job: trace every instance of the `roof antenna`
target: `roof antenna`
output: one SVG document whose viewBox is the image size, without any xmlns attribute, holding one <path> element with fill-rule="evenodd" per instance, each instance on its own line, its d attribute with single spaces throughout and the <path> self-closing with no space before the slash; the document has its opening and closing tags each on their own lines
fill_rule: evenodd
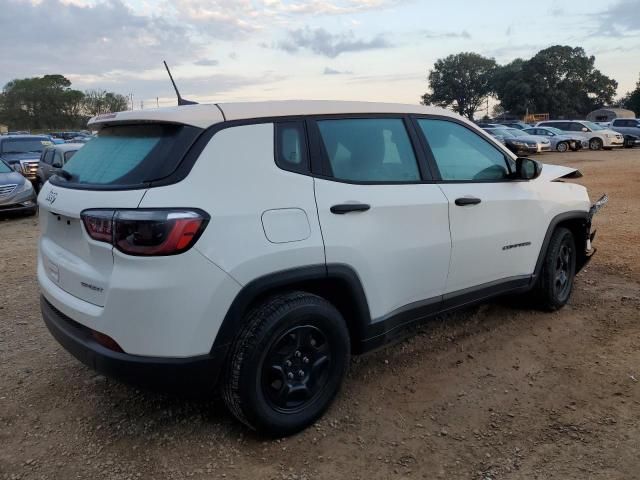
<svg viewBox="0 0 640 480">
<path fill-rule="evenodd" d="M 182 98 L 174 80 L 171 73 L 166 61 L 163 61 L 165 67 L 172 83 L 177 96 L 179 106 L 186 105 L 191 105 L 196 104 L 199 102 L 192 101 Z"/>
</svg>

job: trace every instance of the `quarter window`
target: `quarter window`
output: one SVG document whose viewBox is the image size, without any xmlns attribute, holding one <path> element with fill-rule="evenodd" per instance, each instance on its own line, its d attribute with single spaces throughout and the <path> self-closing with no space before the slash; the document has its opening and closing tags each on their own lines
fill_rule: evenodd
<svg viewBox="0 0 640 480">
<path fill-rule="evenodd" d="M 403 120 L 394 118 L 370 118 L 359 119 L 321 120 L 317 122 L 318 127 L 331 172 L 334 178 L 347 181 L 378 182 L 415 182 L 421 179 L 415 154 Z"/>
<path fill-rule="evenodd" d="M 276 125 L 276 161 L 277 165 L 286 170 L 304 173 L 309 171 L 306 141 L 304 126 L 303 122 L 283 122 Z"/>
<path fill-rule="evenodd" d="M 433 155 L 442 179 L 446 181 L 481 181 L 502 180 L 508 178 L 509 172 L 507 162 L 503 153 L 473 131 L 459 124 L 450 121 L 431 119 L 419 119 L 418 124 L 425 136 Z"/>
</svg>

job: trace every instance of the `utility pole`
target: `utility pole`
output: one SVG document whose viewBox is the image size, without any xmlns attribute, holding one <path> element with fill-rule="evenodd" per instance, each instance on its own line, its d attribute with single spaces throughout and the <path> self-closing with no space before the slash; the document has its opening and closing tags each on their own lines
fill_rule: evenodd
<svg viewBox="0 0 640 480">
<path fill-rule="evenodd" d="M 129 109 L 134 110 L 133 95 L 133 93 L 130 93 L 129 96 L 131 108 Z"/>
<path fill-rule="evenodd" d="M 156 98 L 157 108 L 159 108 L 159 97 L 157 96 Z"/>
<path fill-rule="evenodd" d="M 142 99 L 140 102 L 140 109 L 143 110 L 144 108 L 144 102 Z"/>
</svg>

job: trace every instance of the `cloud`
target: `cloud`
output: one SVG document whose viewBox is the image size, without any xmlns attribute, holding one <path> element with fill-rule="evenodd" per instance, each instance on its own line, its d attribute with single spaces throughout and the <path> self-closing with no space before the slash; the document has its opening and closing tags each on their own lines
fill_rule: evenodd
<svg viewBox="0 0 640 480">
<path fill-rule="evenodd" d="M 37 3 L 17 0 L 3 0 L 0 18 L 0 30 L 3 44 L 10 47 L 0 49 L 0 81 L 5 82 L 16 76 L 38 75 L 53 72 L 83 74 L 92 74 L 122 70 L 139 71 L 161 65 L 163 59 L 175 64 L 175 59 L 183 60 L 192 58 L 200 52 L 202 46 L 192 39 L 188 26 L 172 23 L 161 17 L 137 15 L 119 0 L 108 0 L 86 6 L 65 3 L 60 0 L 41 0 Z"/>
<path fill-rule="evenodd" d="M 595 33 L 602 36 L 619 37 L 636 36 L 640 34 L 640 9 L 637 0 L 622 0 L 610 6 L 605 10 L 594 15 L 594 19 L 598 22 L 598 27 Z"/>
<path fill-rule="evenodd" d="M 200 59 L 194 62 L 194 64 L 198 66 L 215 66 L 219 65 L 219 61 L 215 59 Z"/>
<path fill-rule="evenodd" d="M 303 48 L 316 54 L 325 56 L 330 58 L 334 58 L 343 53 L 388 48 L 394 46 L 389 43 L 383 35 L 378 35 L 368 40 L 356 38 L 352 31 L 339 34 L 333 34 L 322 28 L 312 29 L 306 26 L 305 28 L 289 31 L 287 39 L 276 44 L 276 47 L 289 53 L 296 53 Z"/>
<path fill-rule="evenodd" d="M 264 72 L 258 75 L 242 75 L 224 74 L 204 75 L 188 77 L 182 77 L 173 72 L 176 83 L 182 96 L 186 98 L 212 102 L 234 96 L 235 92 L 245 87 L 255 87 L 259 91 L 267 85 L 275 83 L 285 78 L 284 76 L 269 72 Z M 140 99 L 175 98 L 175 93 L 166 72 L 160 69 L 156 72 L 139 75 L 127 74 L 123 72 L 117 75 L 98 76 L 90 75 L 73 75 L 68 77 L 73 83 L 74 87 L 84 89 L 99 87 L 123 93 L 134 92 L 134 104 L 138 105 Z"/>
<path fill-rule="evenodd" d="M 454 38 L 471 39 L 471 36 L 467 30 L 463 30 L 459 32 L 439 32 L 428 30 L 422 32 L 424 37 L 431 39 Z"/>
<path fill-rule="evenodd" d="M 323 75 L 340 75 L 351 74 L 354 72 L 350 71 L 343 71 L 334 69 L 326 66 L 323 72 Z"/>
</svg>

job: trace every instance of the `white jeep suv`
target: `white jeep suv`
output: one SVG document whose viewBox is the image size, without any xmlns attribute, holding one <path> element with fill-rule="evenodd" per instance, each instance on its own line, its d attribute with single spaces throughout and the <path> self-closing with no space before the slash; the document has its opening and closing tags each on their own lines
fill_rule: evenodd
<svg viewBox="0 0 640 480">
<path fill-rule="evenodd" d="M 499 295 L 532 291 L 543 309 L 562 308 L 571 294 L 574 276 L 592 255 L 591 218 L 607 198 L 591 206 L 585 187 L 562 180 L 581 176 L 576 170 L 516 157 L 472 123 L 446 110 L 419 106 L 370 103 L 293 101 L 194 105 L 102 115 L 92 119 L 89 126 L 100 131 L 42 189 L 39 198 L 41 229 L 38 263 L 42 315 L 53 336 L 78 359 L 101 372 L 134 382 L 157 381 L 220 386 L 226 403 L 235 416 L 250 427 L 276 436 L 294 433 L 315 421 L 326 410 L 341 385 L 351 354 L 359 354 L 381 346 L 416 322 Z"/>
</svg>

